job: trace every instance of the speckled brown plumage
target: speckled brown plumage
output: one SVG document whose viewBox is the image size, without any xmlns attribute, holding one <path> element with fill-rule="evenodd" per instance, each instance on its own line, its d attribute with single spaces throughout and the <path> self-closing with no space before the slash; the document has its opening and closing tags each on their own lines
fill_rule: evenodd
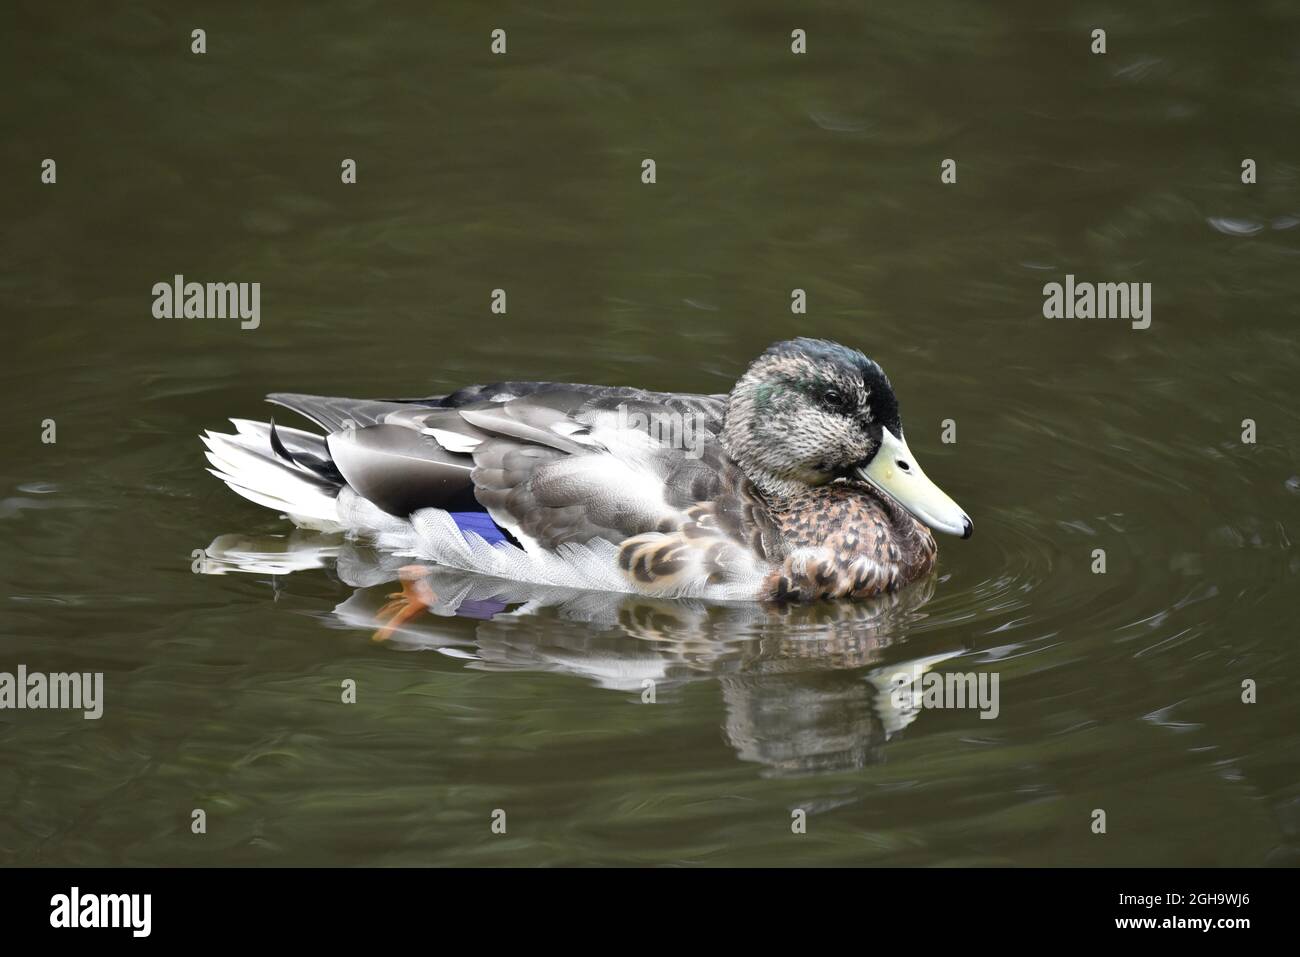
<svg viewBox="0 0 1300 957">
<path fill-rule="evenodd" d="M 781 538 L 784 561 L 765 578 L 760 598 L 778 601 L 810 601 L 826 598 L 867 598 L 897 589 L 926 575 L 933 568 L 938 550 L 931 532 L 894 503 L 882 498 L 860 482 L 837 482 L 809 488 L 769 504 L 769 512 Z"/>
<path fill-rule="evenodd" d="M 767 498 L 735 471 L 725 495 L 690 508 L 687 522 L 674 532 L 651 532 L 622 542 L 618 564 L 634 582 L 667 588 L 683 575 L 705 569 L 711 578 L 726 576 L 728 569 L 753 560 L 770 567 L 759 588 L 758 600 L 782 602 L 809 602 L 827 598 L 863 599 L 894 591 L 927 575 L 934 565 L 938 549 L 929 529 L 863 483 L 843 481 L 803 489 L 791 495 Z"/>
<path fill-rule="evenodd" d="M 620 543 L 619 566 L 634 582 L 664 588 L 686 574 L 703 575 L 709 583 L 723 580 L 732 568 L 755 561 L 768 562 L 781 555 L 780 533 L 769 512 L 767 504 L 752 482 L 733 463 L 723 462 L 719 468 L 712 498 L 689 507 L 680 526 L 632 537 Z"/>
</svg>

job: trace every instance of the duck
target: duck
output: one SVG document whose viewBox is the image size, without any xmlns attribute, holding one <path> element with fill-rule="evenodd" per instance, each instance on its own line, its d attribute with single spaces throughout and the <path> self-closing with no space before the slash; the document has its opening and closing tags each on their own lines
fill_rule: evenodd
<svg viewBox="0 0 1300 957">
<path fill-rule="evenodd" d="M 937 562 L 936 532 L 970 538 L 971 518 L 921 470 L 904 437 L 897 396 L 882 367 L 862 352 L 829 340 L 804 337 L 774 343 L 753 361 L 727 395 L 657 392 L 638 388 L 537 381 L 501 381 L 422 398 L 361 399 L 274 392 L 266 400 L 305 418 L 316 431 L 233 417 L 234 433 L 207 430 L 202 436 L 210 472 L 245 499 L 280 512 L 297 526 L 365 541 L 394 554 L 514 582 L 669 598 L 794 603 L 832 599 L 867 600 L 927 577 Z"/>
</svg>

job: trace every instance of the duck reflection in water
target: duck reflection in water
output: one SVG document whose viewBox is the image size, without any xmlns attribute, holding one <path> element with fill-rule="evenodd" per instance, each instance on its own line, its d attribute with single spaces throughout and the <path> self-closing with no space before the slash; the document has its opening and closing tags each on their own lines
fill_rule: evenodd
<svg viewBox="0 0 1300 957">
<path fill-rule="evenodd" d="M 896 705 L 900 674 L 916 675 L 966 648 L 935 647 L 923 638 L 907 639 L 934 593 L 934 576 L 870 602 L 826 602 L 796 605 L 660 600 L 629 594 L 585 591 L 505 581 L 441 566 L 420 564 L 339 538 L 302 531 L 283 537 L 220 536 L 208 547 L 204 570 L 215 575 L 235 571 L 277 575 L 329 566 L 355 592 L 333 610 L 332 621 L 340 627 L 370 632 L 371 640 L 398 651 L 438 651 L 476 670 L 546 672 L 578 676 L 604 689 L 647 697 L 696 681 L 713 680 L 720 686 L 727 715 L 722 734 L 741 760 L 762 765 L 768 773 L 791 774 L 848 770 L 879 761 L 883 746 L 917 719 L 918 709 Z"/>
</svg>

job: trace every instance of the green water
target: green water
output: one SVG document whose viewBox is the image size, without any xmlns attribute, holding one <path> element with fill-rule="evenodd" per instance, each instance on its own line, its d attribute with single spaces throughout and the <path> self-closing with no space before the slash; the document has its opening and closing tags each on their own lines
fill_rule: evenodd
<svg viewBox="0 0 1300 957">
<path fill-rule="evenodd" d="M 0 29 L 5 110 L 0 400 L 0 670 L 103 671 L 106 701 L 98 722 L 67 711 L 0 711 L 0 862 L 8 864 L 1294 864 L 1300 856 L 1300 729 L 1295 616 L 1300 534 L 1296 328 L 1300 315 L 1300 12 L 1291 4 L 1178 3 L 938 4 L 252 4 L 188 10 L 186 4 L 6 4 Z M 884 605 L 787 611 L 547 594 L 490 618 L 426 614 L 393 640 L 371 640 L 394 577 L 383 556 L 297 532 L 207 475 L 197 434 L 234 416 L 266 417 L 262 395 L 279 390 L 366 396 L 425 394 L 504 377 L 725 392 L 753 355 L 792 334 L 823 335 L 863 349 L 890 373 L 918 461 L 975 519 L 972 540 L 941 539 L 938 574 Z M 999 676 L 1000 714 L 928 709 L 901 723 L 880 703 L 880 677 L 945 654 L 939 669 Z M 261 282 L 261 323 L 153 318 L 151 286 L 179 273 L 193 280 Z M 1151 282 L 1152 325 L 1043 318 L 1044 283 Z M 190 554 L 224 535 L 258 549 L 334 548 L 323 569 L 194 575 Z M 508 290 L 508 313 L 489 312 L 492 289 Z M 1093 28 L 1107 29 L 1107 53 L 1088 52 Z M 790 53 L 792 29 L 807 30 L 808 54 Z M 790 313 L 793 288 L 807 290 L 807 315 Z M 189 52 L 193 28 L 207 30 L 207 54 Z M 488 50 L 496 27 L 508 31 L 506 56 Z M 344 158 L 357 160 L 357 184 L 339 182 Z M 1258 183 L 1241 183 L 1242 159 L 1256 160 Z M 957 160 L 957 183 L 939 181 L 944 158 Z M 40 183 L 45 157 L 57 160 L 57 183 Z M 657 161 L 657 183 L 640 182 L 644 158 Z"/>
</svg>

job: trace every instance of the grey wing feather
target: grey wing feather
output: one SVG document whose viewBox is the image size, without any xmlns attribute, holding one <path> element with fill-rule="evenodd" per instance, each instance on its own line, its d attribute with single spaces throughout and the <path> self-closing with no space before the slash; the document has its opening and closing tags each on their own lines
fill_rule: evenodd
<svg viewBox="0 0 1300 957">
<path fill-rule="evenodd" d="M 408 403 L 398 400 L 371 400 L 289 393 L 273 393 L 267 396 L 267 401 L 287 408 L 302 415 L 329 432 L 340 431 L 348 427 L 361 428 L 382 423 L 386 415 L 408 408 Z"/>
<path fill-rule="evenodd" d="M 691 505 L 716 495 L 725 458 L 719 441 L 726 397 L 652 392 L 630 388 L 531 382 L 499 382 L 420 399 L 365 400 L 286 393 L 272 394 L 268 400 L 300 413 L 330 431 L 327 447 L 340 473 L 357 492 L 392 514 L 405 516 L 420 508 L 486 508 L 498 523 L 546 547 L 601 538 L 617 542 L 639 533 L 676 528 Z M 691 448 L 649 441 L 649 424 L 667 412 L 693 424 Z"/>
<path fill-rule="evenodd" d="M 421 508 L 433 507 L 451 510 L 474 510 L 478 508 L 470 475 L 473 464 L 468 456 L 447 451 L 433 437 L 400 425 L 382 424 L 331 433 L 327 440 L 330 454 L 341 475 L 356 492 L 390 514 L 404 517 Z"/>
<path fill-rule="evenodd" d="M 643 532 L 672 530 L 686 520 L 685 509 L 715 493 L 719 485 L 718 472 L 724 458 L 718 439 L 723 407 L 721 397 L 683 396 L 634 390 L 558 388 L 508 401 L 488 411 L 463 409 L 462 416 L 494 435 L 474 450 L 476 495 L 498 523 L 548 549 L 566 542 L 584 543 L 598 537 L 617 543 Z M 651 425 L 666 413 L 677 413 L 676 424 L 691 416 L 691 446 L 652 437 Z"/>
</svg>

